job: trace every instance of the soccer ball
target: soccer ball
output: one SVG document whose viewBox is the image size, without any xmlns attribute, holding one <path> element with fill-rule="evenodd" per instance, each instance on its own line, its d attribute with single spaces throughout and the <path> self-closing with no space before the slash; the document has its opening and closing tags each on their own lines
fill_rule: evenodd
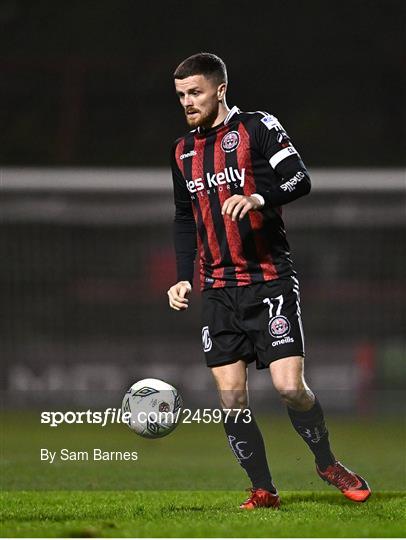
<svg viewBox="0 0 406 540">
<path fill-rule="evenodd" d="M 122 413 L 130 413 L 130 417 L 128 420 L 128 426 L 139 435 L 146 438 L 159 438 L 167 435 L 175 429 L 181 412 L 182 400 L 181 396 L 173 386 L 159 379 L 148 378 L 139 381 L 133 384 L 126 393 L 123 399 L 122 406 Z"/>
</svg>

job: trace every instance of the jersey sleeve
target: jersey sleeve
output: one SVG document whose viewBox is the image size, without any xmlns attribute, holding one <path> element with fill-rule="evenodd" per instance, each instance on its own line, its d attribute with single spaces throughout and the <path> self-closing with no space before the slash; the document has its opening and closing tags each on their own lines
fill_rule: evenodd
<svg viewBox="0 0 406 540">
<path fill-rule="evenodd" d="M 171 167 L 173 184 L 174 202 L 176 208 L 180 207 L 188 209 L 193 217 L 190 195 L 186 186 L 186 183 L 182 173 L 178 165 L 176 157 L 177 144 L 176 141 L 172 148 L 171 153 Z"/>
<path fill-rule="evenodd" d="M 297 151 L 293 145 L 288 135 L 276 117 L 272 115 L 264 115 L 258 119 L 255 132 L 257 148 L 267 160 L 272 168 L 276 171 L 279 164 L 286 159 L 293 156 L 300 157 Z"/>
<path fill-rule="evenodd" d="M 305 166 L 298 152 L 294 146 L 288 134 L 275 116 L 264 113 L 261 118 L 258 118 L 255 133 L 255 139 L 257 151 L 268 161 L 270 166 L 276 174 L 277 182 L 272 182 L 257 191 L 265 199 L 265 207 L 277 207 L 288 203 L 310 192 L 311 186 L 310 178 Z"/>
<path fill-rule="evenodd" d="M 171 163 L 174 197 L 175 209 L 174 228 L 173 232 L 174 236 L 174 244 L 176 257 L 177 281 L 189 281 L 193 286 L 194 265 L 197 249 L 197 239 L 196 226 L 190 196 L 186 186 L 185 180 L 178 166 L 176 158 L 176 143 L 172 149 L 171 158 Z"/>
</svg>

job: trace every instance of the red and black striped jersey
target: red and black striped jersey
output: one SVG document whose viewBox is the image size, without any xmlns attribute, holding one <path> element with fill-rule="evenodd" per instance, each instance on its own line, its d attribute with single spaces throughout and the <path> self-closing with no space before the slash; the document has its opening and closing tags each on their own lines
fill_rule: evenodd
<svg viewBox="0 0 406 540">
<path fill-rule="evenodd" d="M 172 170 L 176 211 L 175 218 L 175 249 L 177 257 L 178 280 L 192 281 L 196 242 L 200 261 L 200 283 L 202 289 L 232 286 L 244 286 L 253 283 L 272 280 L 292 275 L 293 265 L 281 215 L 280 206 L 310 192 L 310 179 L 302 161 L 285 130 L 274 116 L 263 112 L 246 113 L 233 106 L 222 124 L 207 130 L 198 129 L 175 141 L 172 151 Z M 240 221 L 232 221 L 230 217 L 222 215 L 221 209 L 225 200 L 235 194 L 250 196 L 255 193 L 262 195 L 266 203 L 261 210 L 251 211 Z"/>
</svg>

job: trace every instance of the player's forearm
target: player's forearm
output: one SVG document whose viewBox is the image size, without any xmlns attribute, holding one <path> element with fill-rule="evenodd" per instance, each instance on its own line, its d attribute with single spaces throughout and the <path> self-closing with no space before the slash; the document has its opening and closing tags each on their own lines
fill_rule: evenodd
<svg viewBox="0 0 406 540">
<path fill-rule="evenodd" d="M 177 281 L 188 281 L 193 285 L 194 263 L 197 249 L 196 232 L 196 225 L 193 217 L 188 216 L 177 210 L 174 223 L 174 241 L 176 257 L 177 277 Z"/>
<path fill-rule="evenodd" d="M 302 163 L 298 166 L 294 166 L 290 164 L 282 168 L 278 172 L 282 178 L 278 185 L 265 190 L 258 190 L 257 192 L 264 197 L 265 203 L 264 208 L 277 207 L 287 204 L 309 193 L 311 189 L 311 183 L 309 175 Z"/>
</svg>

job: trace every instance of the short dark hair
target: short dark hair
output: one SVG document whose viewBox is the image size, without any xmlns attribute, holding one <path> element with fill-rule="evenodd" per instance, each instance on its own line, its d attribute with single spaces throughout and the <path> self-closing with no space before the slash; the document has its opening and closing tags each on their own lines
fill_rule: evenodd
<svg viewBox="0 0 406 540">
<path fill-rule="evenodd" d="M 226 66 L 223 60 L 215 54 L 206 52 L 203 52 L 192 55 L 181 62 L 174 72 L 174 79 L 184 79 L 190 76 L 197 75 L 202 75 L 213 80 L 218 84 L 227 83 L 227 71 Z"/>
</svg>

